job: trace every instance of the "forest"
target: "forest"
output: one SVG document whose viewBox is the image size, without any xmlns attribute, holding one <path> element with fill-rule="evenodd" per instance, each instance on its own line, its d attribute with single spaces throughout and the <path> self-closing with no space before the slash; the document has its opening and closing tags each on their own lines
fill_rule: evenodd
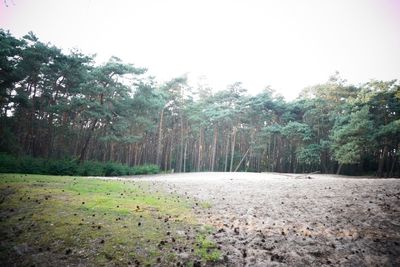
<svg viewBox="0 0 400 267">
<path fill-rule="evenodd" d="M 115 162 L 133 166 L 148 164 L 158 165 L 163 171 L 178 172 L 231 172 L 235 171 L 309 173 L 314 172 L 356 175 L 366 174 L 381 177 L 400 177 L 400 83 L 396 80 L 386 81 L 372 80 L 356 85 L 349 84 L 336 72 L 326 82 L 305 88 L 294 101 L 287 101 L 269 86 L 256 95 L 251 95 L 239 81 L 224 88 L 211 88 L 205 83 L 199 82 L 197 86 L 190 86 L 185 76 L 175 78 L 165 83 L 158 83 L 155 78 L 146 74 L 147 69 L 124 63 L 121 59 L 114 57 L 102 65 L 96 64 L 94 55 L 86 55 L 77 50 L 64 51 L 49 43 L 42 42 L 32 32 L 19 39 L 6 31 L 0 29 L 0 152 L 10 155 L 50 159 L 71 159 L 82 163 L 89 160 L 103 162 Z"/>
</svg>

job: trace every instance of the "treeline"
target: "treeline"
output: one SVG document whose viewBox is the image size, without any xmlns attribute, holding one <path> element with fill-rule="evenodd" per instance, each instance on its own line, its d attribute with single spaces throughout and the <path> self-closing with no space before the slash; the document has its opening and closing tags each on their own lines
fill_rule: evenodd
<svg viewBox="0 0 400 267">
<path fill-rule="evenodd" d="M 31 33 L 21 38 L 16 38 L 6 31 L 0 31 L 0 151 L 10 154 L 56 159 L 71 157 L 82 163 L 88 160 L 120 162 L 132 166 L 147 164 L 157 164 L 163 170 L 173 170 L 177 172 L 202 171 L 239 171 L 310 172 L 357 174 L 374 174 L 387 177 L 400 176 L 399 148 L 400 142 L 400 86 L 398 81 L 370 81 L 360 85 L 349 85 L 336 74 L 325 83 L 306 88 L 295 101 L 287 102 L 269 87 L 254 97 L 249 95 L 241 83 L 235 83 L 217 92 L 203 84 L 191 88 L 184 77 L 177 78 L 163 84 L 157 84 L 154 79 L 145 75 L 146 70 L 123 62 L 114 57 L 100 67 L 94 63 L 94 57 L 75 51 L 66 53 L 50 44 L 41 42 Z"/>
</svg>

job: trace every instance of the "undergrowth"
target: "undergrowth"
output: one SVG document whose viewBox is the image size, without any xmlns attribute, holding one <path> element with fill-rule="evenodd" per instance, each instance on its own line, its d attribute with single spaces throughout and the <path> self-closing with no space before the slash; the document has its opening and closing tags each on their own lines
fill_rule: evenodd
<svg viewBox="0 0 400 267">
<path fill-rule="evenodd" d="M 131 175 L 154 174 L 159 173 L 161 169 L 156 165 L 144 165 L 131 167 L 120 163 L 110 162 L 105 163 L 94 161 L 87 161 L 80 163 L 75 159 L 67 159 L 61 160 L 38 158 L 27 156 L 18 157 L 6 154 L 0 153 L 0 173 L 13 173 L 54 175 L 101 176 L 118 176 Z"/>
</svg>

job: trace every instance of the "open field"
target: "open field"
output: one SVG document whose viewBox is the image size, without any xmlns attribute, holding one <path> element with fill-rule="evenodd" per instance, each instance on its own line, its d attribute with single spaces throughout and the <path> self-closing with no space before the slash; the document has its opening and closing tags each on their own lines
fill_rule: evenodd
<svg viewBox="0 0 400 267">
<path fill-rule="evenodd" d="M 209 205 L 196 211 L 201 222 L 215 226 L 213 238 L 223 251 L 224 264 L 240 266 L 246 265 L 252 266 L 289 265 L 293 266 L 326 265 L 355 266 L 400 266 L 400 179 L 372 179 L 368 177 L 351 177 L 327 175 L 311 175 L 310 180 L 305 176 L 265 173 L 191 173 L 149 177 L 143 179 L 155 183 L 172 192 L 192 196 Z"/>
<path fill-rule="evenodd" d="M 326 265 L 355 266 L 400 266 L 400 179 L 373 179 L 366 177 L 351 178 L 342 176 L 320 175 L 303 176 L 271 173 L 188 173 L 135 177 L 90 179 L 90 178 L 13 175 L 1 175 L 0 231 L 1 237 L 0 261 L 4 264 L 48 266 L 60 263 L 64 265 L 148 265 L 171 266 L 181 265 L 256 266 L 317 266 Z"/>
</svg>

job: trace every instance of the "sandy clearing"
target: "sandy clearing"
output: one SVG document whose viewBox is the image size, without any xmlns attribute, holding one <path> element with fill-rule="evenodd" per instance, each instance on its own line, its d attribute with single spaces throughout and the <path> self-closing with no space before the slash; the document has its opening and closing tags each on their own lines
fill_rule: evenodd
<svg viewBox="0 0 400 267">
<path fill-rule="evenodd" d="M 277 265 L 306 266 L 336 265 L 347 266 L 400 266 L 400 179 L 373 179 L 369 177 L 359 177 L 355 178 L 327 175 L 311 175 L 311 179 L 299 179 L 297 175 L 270 173 L 187 173 L 183 174 L 156 175 L 133 178 L 151 182 L 169 191 L 184 195 L 188 195 L 211 204 L 211 209 L 194 208 L 201 222 L 213 225 L 216 230 L 212 236 L 225 254 L 221 265 L 238 266 L 273 266 Z"/>
</svg>

